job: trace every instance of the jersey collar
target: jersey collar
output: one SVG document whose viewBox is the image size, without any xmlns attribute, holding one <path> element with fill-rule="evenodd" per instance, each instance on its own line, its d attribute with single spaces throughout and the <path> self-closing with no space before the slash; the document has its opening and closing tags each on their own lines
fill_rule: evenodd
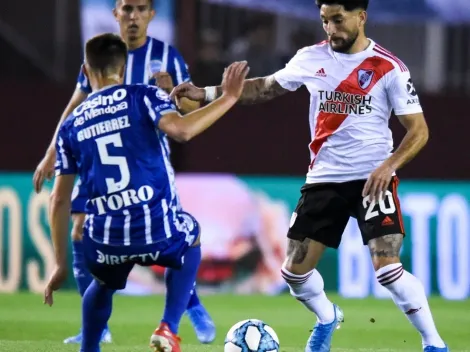
<svg viewBox="0 0 470 352">
<path fill-rule="evenodd" d="M 376 44 L 372 39 L 368 38 L 367 38 L 370 42 L 368 47 L 364 50 L 360 52 L 353 54 L 339 53 L 332 50 L 330 45 L 328 49 L 331 55 L 342 59 L 351 59 L 351 60 L 363 57 L 364 56 L 368 56 L 375 46 Z"/>
<path fill-rule="evenodd" d="M 147 50 L 147 48 L 151 39 L 151 38 L 147 36 L 147 39 L 144 45 L 133 50 L 129 50 L 128 53 L 130 54 L 134 54 L 140 52 L 138 51 L 143 51 Z"/>
<path fill-rule="evenodd" d="M 114 87 L 119 85 L 121 84 L 111 84 L 113 85 L 109 85 L 105 86 L 98 90 L 92 92 L 87 96 L 90 97 L 95 94 L 100 93 L 106 90 Z"/>
</svg>

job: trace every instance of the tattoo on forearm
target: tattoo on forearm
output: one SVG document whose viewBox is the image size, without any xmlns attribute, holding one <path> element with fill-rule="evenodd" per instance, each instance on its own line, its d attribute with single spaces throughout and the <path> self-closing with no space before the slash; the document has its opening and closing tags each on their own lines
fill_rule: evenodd
<svg viewBox="0 0 470 352">
<path fill-rule="evenodd" d="M 282 95 L 288 91 L 283 88 L 280 85 L 273 76 L 263 78 L 257 78 L 250 80 L 248 80 L 245 84 L 244 90 L 240 99 L 240 103 L 245 104 L 253 104 L 265 102 Z"/>
<path fill-rule="evenodd" d="M 265 102 L 282 95 L 289 91 L 285 89 L 275 80 L 274 76 L 269 76 L 267 77 L 257 78 L 246 80 L 243 92 L 239 100 L 240 104 L 250 105 Z M 218 87 L 218 96 L 222 95 L 222 91 L 221 87 Z"/>
</svg>

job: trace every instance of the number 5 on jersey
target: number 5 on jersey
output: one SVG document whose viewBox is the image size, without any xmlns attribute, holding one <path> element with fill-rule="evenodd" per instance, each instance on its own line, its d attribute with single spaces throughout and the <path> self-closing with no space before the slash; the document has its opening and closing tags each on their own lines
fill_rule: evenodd
<svg viewBox="0 0 470 352">
<path fill-rule="evenodd" d="M 127 160 L 125 156 L 109 156 L 108 146 L 112 145 L 115 147 L 123 147 L 122 137 L 120 133 L 116 133 L 110 135 L 98 138 L 95 140 L 97 144 L 100 160 L 103 165 L 117 166 L 119 169 L 120 177 L 115 179 L 113 178 L 106 178 L 107 192 L 108 194 L 123 190 L 129 185 L 130 181 L 130 173 L 128 164 Z"/>
</svg>

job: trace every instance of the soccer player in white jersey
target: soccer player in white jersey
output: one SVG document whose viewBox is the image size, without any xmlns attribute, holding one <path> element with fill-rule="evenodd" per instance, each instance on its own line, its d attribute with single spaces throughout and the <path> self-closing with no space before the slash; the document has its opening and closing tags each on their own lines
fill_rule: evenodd
<svg viewBox="0 0 470 352">
<path fill-rule="evenodd" d="M 115 16 L 120 28 L 120 33 L 129 48 L 125 76 L 125 84 L 155 84 L 168 93 L 173 89 L 174 85 L 191 80 L 183 58 L 175 48 L 161 41 L 147 36 L 148 25 L 155 15 L 153 7 L 153 0 L 116 0 Z M 91 276 L 85 265 L 82 240 L 83 225 L 85 217 L 85 208 L 88 197 L 86 189 L 79 179 L 74 190 L 71 212 L 73 224 L 72 236 L 73 260 L 74 275 L 82 298 L 92 280 Z M 91 92 L 91 88 L 88 80 L 81 69 L 77 82 L 77 87 L 69 103 L 64 112 L 45 156 L 38 166 L 34 176 L 35 189 L 39 192 L 45 179 L 52 177 L 55 158 L 55 142 L 58 129 L 66 117 L 79 105 L 84 101 Z M 199 341 L 203 343 L 211 343 L 215 337 L 215 325 L 207 311 L 199 300 L 196 289 L 194 289 L 189 304 L 186 308 L 186 312 L 194 327 Z M 181 112 L 186 113 L 196 109 L 200 104 L 184 99 L 179 104 Z M 80 343 L 83 334 L 79 334 L 65 339 L 63 343 Z M 167 275 L 166 280 L 167 287 L 182 280 L 178 278 L 179 272 L 175 272 L 175 279 Z M 103 332 L 102 342 L 111 342 L 111 335 L 107 327 Z M 168 143 L 164 144 L 169 149 Z"/>
<path fill-rule="evenodd" d="M 282 268 L 282 275 L 290 287 L 291 294 L 317 316 L 317 321 L 306 347 L 305 352 L 330 352 L 332 335 L 343 318 L 343 312 L 326 297 L 322 277 L 315 268 L 326 247 L 338 248 L 342 234 L 351 214 L 358 220 L 364 244 L 369 247 L 378 282 L 388 289 L 395 303 L 422 336 L 422 343 L 424 352 L 441 352 L 448 351 L 435 326 L 423 287 L 419 280 L 403 268 L 399 257 L 404 231 L 397 191 L 398 180 L 395 172 L 411 160 L 421 150 L 428 140 L 428 129 L 419 100 L 408 70 L 401 60 L 366 36 L 364 28 L 367 20 L 368 0 L 316 0 L 328 40 L 316 45 L 301 49 L 284 68 L 271 76 L 247 80 L 240 102 L 247 104 L 264 102 L 305 85 L 311 94 L 310 123 L 312 141 L 309 145 L 311 160 L 300 200 L 291 220 L 287 257 Z M 220 87 L 197 88 L 185 82 L 172 92 L 173 97 L 184 97 L 201 101 L 211 101 L 221 95 Z M 408 132 L 394 153 L 391 132 L 387 126 L 392 110 Z"/>
</svg>

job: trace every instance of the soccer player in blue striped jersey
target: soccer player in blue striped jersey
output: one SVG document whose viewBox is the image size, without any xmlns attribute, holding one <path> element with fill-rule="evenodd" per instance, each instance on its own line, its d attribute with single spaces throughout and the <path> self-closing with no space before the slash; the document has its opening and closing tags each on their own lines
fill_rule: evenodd
<svg viewBox="0 0 470 352">
<path fill-rule="evenodd" d="M 175 85 L 190 81 L 190 76 L 185 61 L 175 48 L 161 41 L 147 36 L 148 25 L 155 15 L 153 8 L 153 0 L 117 0 L 114 14 L 119 24 L 121 36 L 127 44 L 129 49 L 125 74 L 125 84 L 132 84 L 138 83 L 156 85 L 163 89 L 166 93 L 170 93 Z M 92 279 L 84 264 L 83 247 L 81 241 L 85 214 L 85 205 L 89 198 L 83 185 L 79 178 L 73 193 L 72 212 L 73 229 L 72 227 L 73 260 L 74 274 L 80 294 L 83 295 Z M 215 337 L 215 326 L 209 314 L 199 300 L 196 290 L 194 290 L 187 308 L 187 314 L 194 327 L 199 341 L 203 343 L 211 343 Z M 34 182 L 37 192 L 41 189 L 44 179 L 51 177 L 55 160 L 55 142 L 57 131 L 44 158 L 38 166 L 34 176 Z M 76 90 L 62 116 L 58 128 L 71 111 L 84 101 L 91 92 L 91 88 L 86 76 L 80 69 Z M 183 114 L 198 108 L 200 104 L 186 99 L 180 99 L 178 108 Z M 81 343 L 81 332 L 77 335 L 65 339 L 63 343 Z M 111 336 L 107 326 L 103 332 L 102 342 L 111 342 Z M 166 285 L 171 284 L 171 278 L 166 277 Z M 164 138 L 167 149 L 166 137 Z"/>
<path fill-rule="evenodd" d="M 180 142 L 188 141 L 208 128 L 227 112 L 237 101 L 243 89 L 243 83 L 249 69 L 246 62 L 232 64 L 225 72 L 222 85 L 224 93 L 220 99 L 181 118 L 167 94 L 158 88 L 146 85 L 123 85 L 127 49 L 126 44 L 115 34 L 104 34 L 87 41 L 85 71 L 93 91 L 84 102 L 75 108 L 59 129 L 56 147 L 56 178 L 51 196 L 49 217 L 56 265 L 45 291 L 44 303 L 53 304 L 53 291 L 58 289 L 66 277 L 67 261 L 68 218 L 75 178 L 78 174 L 90 200 L 86 203 L 86 217 L 82 242 L 85 262 L 94 279 L 85 292 L 82 304 L 83 327 L 81 352 L 99 352 L 102 332 L 111 315 L 112 297 L 116 290 L 124 288 L 129 274 L 135 264 L 164 266 L 168 268 L 167 275 L 176 279 L 174 273 L 179 271 L 179 285 L 168 285 L 164 315 L 160 325 L 151 336 L 151 347 L 158 352 L 180 352 L 178 332 L 179 323 L 189 301 L 201 257 L 198 221 L 180 207 L 174 183 L 174 175 L 164 137 L 168 136 Z"/>
</svg>

